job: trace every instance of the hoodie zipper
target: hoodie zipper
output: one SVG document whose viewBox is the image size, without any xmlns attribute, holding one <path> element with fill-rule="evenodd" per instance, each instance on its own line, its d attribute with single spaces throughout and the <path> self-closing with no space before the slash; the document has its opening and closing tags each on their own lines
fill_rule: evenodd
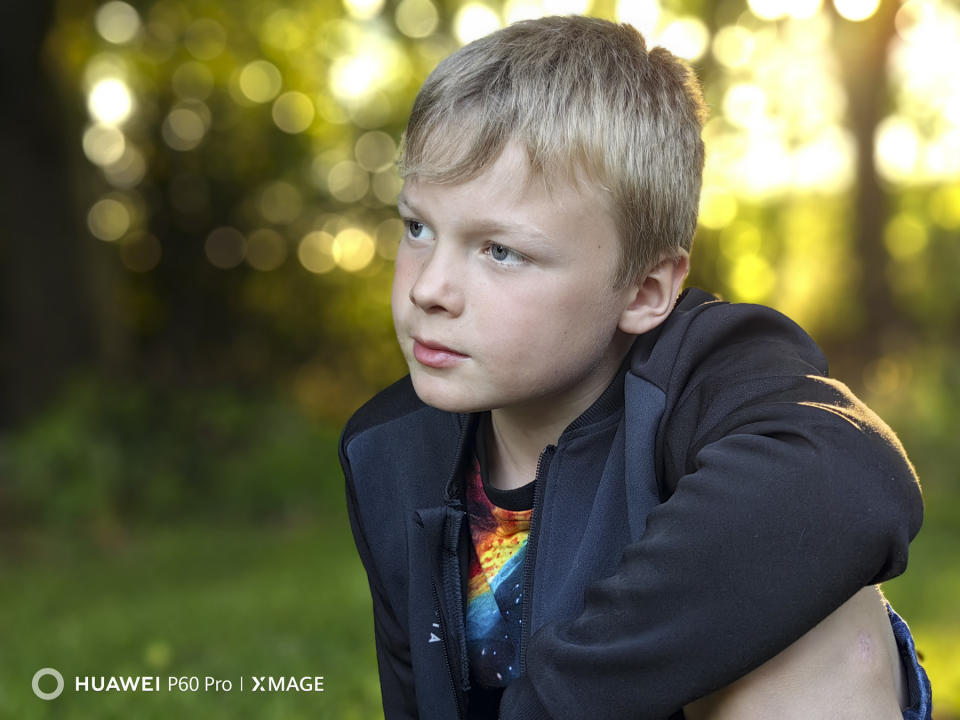
<svg viewBox="0 0 960 720">
<path fill-rule="evenodd" d="M 524 560 L 521 617 L 520 672 L 521 677 L 526 674 L 526 651 L 529 639 L 532 610 L 532 601 L 535 561 L 539 532 L 539 521 L 542 510 L 542 502 L 546 484 L 545 477 L 542 477 L 544 469 L 548 469 L 557 447 L 553 445 L 548 445 L 539 457 L 535 476 L 534 499 L 525 557 Z"/>
<path fill-rule="evenodd" d="M 461 695 L 461 691 L 457 683 L 452 663 L 450 659 L 448 640 L 448 623 L 444 622 L 441 610 L 440 595 L 436 583 L 433 583 L 433 590 L 437 621 L 441 624 L 440 633 L 444 662 L 446 667 L 451 690 L 455 701 L 457 712 L 457 719 L 462 720 L 464 717 L 463 701 Z"/>
</svg>

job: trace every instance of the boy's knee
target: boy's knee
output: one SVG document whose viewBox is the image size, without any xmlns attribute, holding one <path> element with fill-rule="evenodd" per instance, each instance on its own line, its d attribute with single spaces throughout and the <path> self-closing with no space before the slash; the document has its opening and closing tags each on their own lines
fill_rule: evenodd
<svg viewBox="0 0 960 720">
<path fill-rule="evenodd" d="M 904 672 L 883 601 L 877 589 L 870 587 L 862 590 L 822 622 L 781 653 L 731 685 L 685 707 L 686 720 L 745 720 L 775 717 L 784 719 L 813 720 L 832 718 L 875 720 L 899 720 L 902 716 L 900 709 L 906 705 Z"/>
</svg>

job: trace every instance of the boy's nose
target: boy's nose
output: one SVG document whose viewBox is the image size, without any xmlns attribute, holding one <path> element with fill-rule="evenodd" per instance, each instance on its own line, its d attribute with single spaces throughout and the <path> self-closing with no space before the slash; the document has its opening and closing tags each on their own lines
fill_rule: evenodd
<svg viewBox="0 0 960 720">
<path fill-rule="evenodd" d="M 463 309 L 463 296 L 460 278 L 462 279 L 464 268 L 457 268 L 453 258 L 439 247 L 435 247 L 432 253 L 424 261 L 410 289 L 409 296 L 412 303 L 425 312 L 445 312 L 454 316 L 459 315 Z"/>
</svg>

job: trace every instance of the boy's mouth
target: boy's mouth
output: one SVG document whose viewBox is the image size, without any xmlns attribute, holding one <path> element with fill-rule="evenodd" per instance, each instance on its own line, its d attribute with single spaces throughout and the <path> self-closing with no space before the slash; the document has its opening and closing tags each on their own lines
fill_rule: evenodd
<svg viewBox="0 0 960 720">
<path fill-rule="evenodd" d="M 441 368 L 452 367 L 468 357 L 468 356 L 458 352 L 439 343 L 413 337 L 413 353 L 416 360 L 422 365 L 433 368 Z"/>
</svg>

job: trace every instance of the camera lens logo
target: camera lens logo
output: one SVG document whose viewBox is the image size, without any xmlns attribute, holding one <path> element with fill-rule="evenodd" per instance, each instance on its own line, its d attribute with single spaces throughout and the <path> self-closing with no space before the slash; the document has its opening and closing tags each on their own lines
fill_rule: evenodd
<svg viewBox="0 0 960 720">
<path fill-rule="evenodd" d="M 64 687 L 64 680 L 62 674 L 55 669 L 49 667 L 38 670 L 34 675 L 32 681 L 32 688 L 35 695 L 42 700 L 52 700 L 58 697 L 62 694 Z M 53 677 L 56 681 L 56 688 L 50 692 L 45 692 L 41 690 L 39 684 L 41 679 L 48 676 Z"/>
</svg>

